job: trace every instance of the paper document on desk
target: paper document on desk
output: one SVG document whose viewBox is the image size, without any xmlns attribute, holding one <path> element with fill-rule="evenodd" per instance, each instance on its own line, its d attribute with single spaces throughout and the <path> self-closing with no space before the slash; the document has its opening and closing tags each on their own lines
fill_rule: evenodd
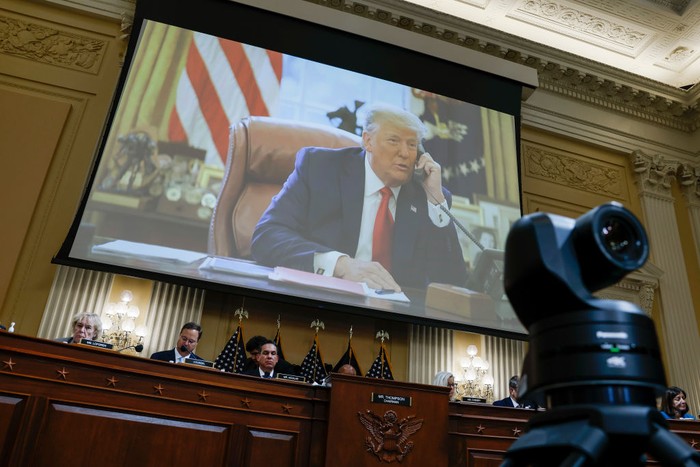
<svg viewBox="0 0 700 467">
<path fill-rule="evenodd" d="M 267 278 L 272 271 L 272 268 L 259 265 L 254 262 L 250 261 L 219 257 L 209 257 L 200 265 L 199 270 L 211 271 L 262 278 Z"/>
<path fill-rule="evenodd" d="M 182 264 L 190 264 L 206 257 L 206 254 L 192 251 L 154 245 L 121 240 L 117 240 L 98 245 L 92 247 L 92 252 L 122 257 L 128 257 L 139 258 L 149 260 L 157 260 Z"/>
<path fill-rule="evenodd" d="M 341 293 L 345 293 L 388 300 L 404 302 L 411 302 L 403 292 L 388 293 L 385 291 L 378 292 L 377 290 L 369 288 L 366 284 L 335 277 L 321 275 L 290 268 L 281 267 L 277 267 L 267 276 L 272 280 L 284 282 L 288 282 L 311 287 L 335 291 Z"/>
</svg>

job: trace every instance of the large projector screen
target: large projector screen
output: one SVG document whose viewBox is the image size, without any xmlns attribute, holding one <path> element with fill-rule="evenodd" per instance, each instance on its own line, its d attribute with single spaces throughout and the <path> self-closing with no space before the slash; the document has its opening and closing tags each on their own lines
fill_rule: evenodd
<svg viewBox="0 0 700 467">
<path fill-rule="evenodd" d="M 521 215 L 518 142 L 521 83 L 424 53 L 231 1 L 205 0 L 164 3 L 153 0 L 140 0 L 124 69 L 79 212 L 55 262 L 330 309 L 521 338 L 526 334 L 504 296 L 501 282 L 502 252 L 510 225 Z M 367 110 L 382 103 L 414 113 L 425 128 L 424 149 L 440 165 L 449 207 L 443 224 L 425 226 L 430 200 L 419 181 L 409 181 L 397 191 L 394 228 L 394 274 L 401 289 L 377 291 L 366 282 L 333 277 L 334 272 L 284 258 L 285 247 L 269 242 L 255 248 L 250 245 L 260 236 L 259 221 L 272 202 L 277 207 L 265 216 L 292 217 L 296 236 L 309 245 L 306 257 L 316 259 L 315 244 L 349 258 L 362 258 L 360 235 L 366 169 L 362 126 Z M 309 174 L 297 154 L 308 153 L 311 146 L 334 155 L 333 163 Z M 352 170 L 333 169 L 341 157 L 343 168 L 353 159 Z"/>
</svg>

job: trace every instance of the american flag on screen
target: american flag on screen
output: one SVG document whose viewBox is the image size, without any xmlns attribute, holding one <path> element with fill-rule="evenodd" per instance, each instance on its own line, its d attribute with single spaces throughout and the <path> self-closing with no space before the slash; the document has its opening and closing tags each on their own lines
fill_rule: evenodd
<svg viewBox="0 0 700 467">
<path fill-rule="evenodd" d="M 205 164 L 223 167 L 226 160 L 230 126 L 241 118 L 249 116 L 269 116 L 277 103 L 282 75 L 282 54 L 241 43 L 195 32 L 190 45 L 185 65 L 178 82 L 176 100 L 169 121 L 169 140 L 176 142 L 186 142 L 191 146 L 207 150 Z"/>
<path fill-rule="evenodd" d="M 389 360 L 386 351 L 384 343 L 381 343 L 379 355 L 377 357 L 366 375 L 366 377 L 381 379 L 394 380 L 393 374 Z"/>
<path fill-rule="evenodd" d="M 247 357 L 244 343 L 243 330 L 242 326 L 239 324 L 236 330 L 216 359 L 214 366 L 218 369 L 220 369 L 230 373 L 241 373 L 245 366 Z"/>
</svg>

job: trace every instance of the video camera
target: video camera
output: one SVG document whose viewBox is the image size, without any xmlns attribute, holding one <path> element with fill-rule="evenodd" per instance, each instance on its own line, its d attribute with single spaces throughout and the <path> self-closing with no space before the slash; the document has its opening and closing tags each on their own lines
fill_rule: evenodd
<svg viewBox="0 0 700 467">
<path fill-rule="evenodd" d="M 652 320 L 634 303 L 597 298 L 592 293 L 619 282 L 626 275 L 642 266 L 649 256 L 648 238 L 641 224 L 633 214 L 618 203 L 612 202 L 595 208 L 576 219 L 542 213 L 527 214 L 513 224 L 506 241 L 504 275 L 504 289 L 518 317 L 529 333 L 529 346 L 519 383 L 519 398 L 535 401 L 548 409 L 529 420 L 529 431 L 510 447 L 503 465 L 557 465 L 554 460 L 562 460 L 561 465 L 641 465 L 647 452 L 666 465 L 700 465 L 700 455 L 680 438 L 665 430 L 666 424 L 656 408 L 656 399 L 667 387 L 658 341 Z"/>
</svg>

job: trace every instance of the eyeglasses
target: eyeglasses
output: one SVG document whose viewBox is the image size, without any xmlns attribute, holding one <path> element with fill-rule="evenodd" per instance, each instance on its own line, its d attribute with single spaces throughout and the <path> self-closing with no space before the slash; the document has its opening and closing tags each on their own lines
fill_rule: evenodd
<svg viewBox="0 0 700 467">
<path fill-rule="evenodd" d="M 190 339 L 185 336 L 180 336 L 180 338 L 183 343 L 187 343 L 191 345 L 196 344 L 197 342 L 197 340 Z"/>
<path fill-rule="evenodd" d="M 89 331 L 93 330 L 93 326 L 89 324 L 80 323 L 76 323 L 75 328 L 78 329 L 84 329 L 88 331 Z"/>
</svg>

